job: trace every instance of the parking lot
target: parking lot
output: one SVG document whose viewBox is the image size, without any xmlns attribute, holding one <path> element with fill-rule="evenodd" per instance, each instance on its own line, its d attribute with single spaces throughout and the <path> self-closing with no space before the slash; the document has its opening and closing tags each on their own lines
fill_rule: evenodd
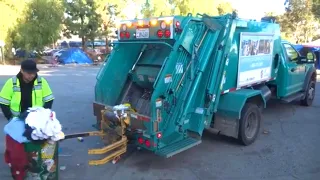
<svg viewBox="0 0 320 180">
<path fill-rule="evenodd" d="M 99 139 L 94 137 L 86 138 L 81 143 L 76 139 L 66 140 L 61 143 L 60 158 L 60 165 L 64 170 L 60 171 L 60 180 L 130 180 L 259 180 L 320 180 L 320 174 L 320 130 L 320 79 L 318 79 L 316 97 L 312 107 L 304 107 L 294 104 L 280 104 L 271 102 L 264 112 L 262 127 L 259 137 L 255 143 L 247 147 L 239 145 L 232 139 L 211 134 L 207 132 L 204 135 L 202 144 L 168 159 L 161 158 L 151 153 L 137 150 L 130 146 L 127 153 L 116 165 L 110 163 L 100 166 L 88 166 L 88 159 L 98 159 L 102 156 L 87 155 L 87 149 L 101 146 Z M 95 122 L 92 109 L 92 102 L 94 98 L 94 92 L 95 76 L 99 69 L 95 66 L 68 66 L 51 68 L 43 66 L 39 75 L 46 77 L 51 86 L 56 98 L 53 108 L 62 124 L 66 133 L 82 132 L 95 130 L 92 126 Z M 8 168 L 3 162 L 4 140 L 4 134 L 0 132 L 0 174 L 1 180 L 11 179 Z M 8 67 L 0 70 L 0 87 L 10 77 L 19 71 L 19 67 Z M 6 122 L 5 118 L 0 113 L 0 126 L 2 129 Z"/>
</svg>

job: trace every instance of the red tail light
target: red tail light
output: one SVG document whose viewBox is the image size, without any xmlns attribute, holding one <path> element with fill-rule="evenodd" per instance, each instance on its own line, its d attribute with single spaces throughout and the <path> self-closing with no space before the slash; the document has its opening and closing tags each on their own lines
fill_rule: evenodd
<svg viewBox="0 0 320 180">
<path fill-rule="evenodd" d="M 180 22 L 179 21 L 175 21 L 177 22 L 175 23 L 177 28 L 180 28 Z"/>
<path fill-rule="evenodd" d="M 145 143 L 144 142 L 144 141 L 140 136 L 138 139 L 138 143 L 141 144 Z"/>
<path fill-rule="evenodd" d="M 163 36 L 163 31 L 162 30 L 158 30 L 157 32 L 157 36 L 160 38 L 164 37 Z"/>
<path fill-rule="evenodd" d="M 125 38 L 130 38 L 130 33 L 128 32 L 126 32 L 125 36 L 127 37 Z"/>
<path fill-rule="evenodd" d="M 171 34 L 170 30 L 166 30 L 165 33 L 165 37 L 168 38 L 172 35 Z"/>
<path fill-rule="evenodd" d="M 125 32 L 120 32 L 120 38 L 124 38 L 125 36 Z"/>
<path fill-rule="evenodd" d="M 162 134 L 161 133 L 157 133 L 156 137 L 159 139 L 162 138 Z"/>
<path fill-rule="evenodd" d="M 149 147 L 151 146 L 151 144 L 149 140 L 146 140 L 145 143 L 146 146 Z"/>
</svg>

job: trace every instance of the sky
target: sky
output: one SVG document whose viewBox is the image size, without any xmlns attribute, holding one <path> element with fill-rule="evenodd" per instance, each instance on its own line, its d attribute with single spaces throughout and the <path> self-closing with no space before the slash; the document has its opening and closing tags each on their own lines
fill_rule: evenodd
<svg viewBox="0 0 320 180">
<path fill-rule="evenodd" d="M 283 13 L 284 11 L 284 4 L 285 0 L 225 0 L 228 1 L 232 4 L 233 8 L 236 8 L 238 11 L 238 15 L 240 18 L 249 19 L 254 19 L 259 20 L 264 16 L 265 12 Z"/>
</svg>

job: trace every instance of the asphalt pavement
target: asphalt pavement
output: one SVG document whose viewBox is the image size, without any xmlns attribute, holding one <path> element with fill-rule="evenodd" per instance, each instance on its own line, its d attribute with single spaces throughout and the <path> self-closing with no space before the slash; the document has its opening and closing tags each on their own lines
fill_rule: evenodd
<svg viewBox="0 0 320 180">
<path fill-rule="evenodd" d="M 320 174 L 320 120 L 320 77 L 317 84 L 316 98 L 312 107 L 303 107 L 296 104 L 282 104 L 271 102 L 264 112 L 262 127 L 259 137 L 255 143 L 247 147 L 238 145 L 235 140 L 206 132 L 203 137 L 203 143 L 168 159 L 164 159 L 146 151 L 139 151 L 133 147 L 129 147 L 126 155 L 116 164 L 109 163 L 101 166 L 88 166 L 88 159 L 100 159 L 104 156 L 88 155 L 87 149 L 102 146 L 98 138 L 94 137 L 85 138 L 82 143 L 75 139 L 63 141 L 61 145 L 59 164 L 61 168 L 60 175 L 60 180 L 164 180 L 297 180 L 320 180 Z M 95 123 L 92 107 L 92 102 L 94 98 L 94 92 L 95 76 L 100 68 L 93 66 L 74 66 L 50 67 L 42 66 L 39 74 L 47 78 L 56 97 L 53 108 L 62 124 L 65 133 L 71 133 L 96 130 L 91 125 Z M 10 180 L 9 169 L 3 160 L 4 142 L 4 134 L 0 133 L 0 176 L 1 180 Z M 10 66 L 4 68 L 0 66 L 0 87 L 10 77 L 19 71 L 19 67 Z M 6 121 L 0 113 L 0 127 L 4 126 Z"/>
</svg>

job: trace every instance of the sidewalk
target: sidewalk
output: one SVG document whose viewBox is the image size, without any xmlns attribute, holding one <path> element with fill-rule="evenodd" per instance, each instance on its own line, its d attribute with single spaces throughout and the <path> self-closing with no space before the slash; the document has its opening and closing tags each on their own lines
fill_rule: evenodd
<svg viewBox="0 0 320 180">
<path fill-rule="evenodd" d="M 20 70 L 20 65 L 0 65 L 0 75 L 16 75 Z"/>
<path fill-rule="evenodd" d="M 20 65 L 0 65 L 0 76 L 3 75 L 16 75 L 20 70 Z M 50 64 L 39 64 L 37 65 L 39 69 L 44 69 L 49 68 Z"/>
</svg>

